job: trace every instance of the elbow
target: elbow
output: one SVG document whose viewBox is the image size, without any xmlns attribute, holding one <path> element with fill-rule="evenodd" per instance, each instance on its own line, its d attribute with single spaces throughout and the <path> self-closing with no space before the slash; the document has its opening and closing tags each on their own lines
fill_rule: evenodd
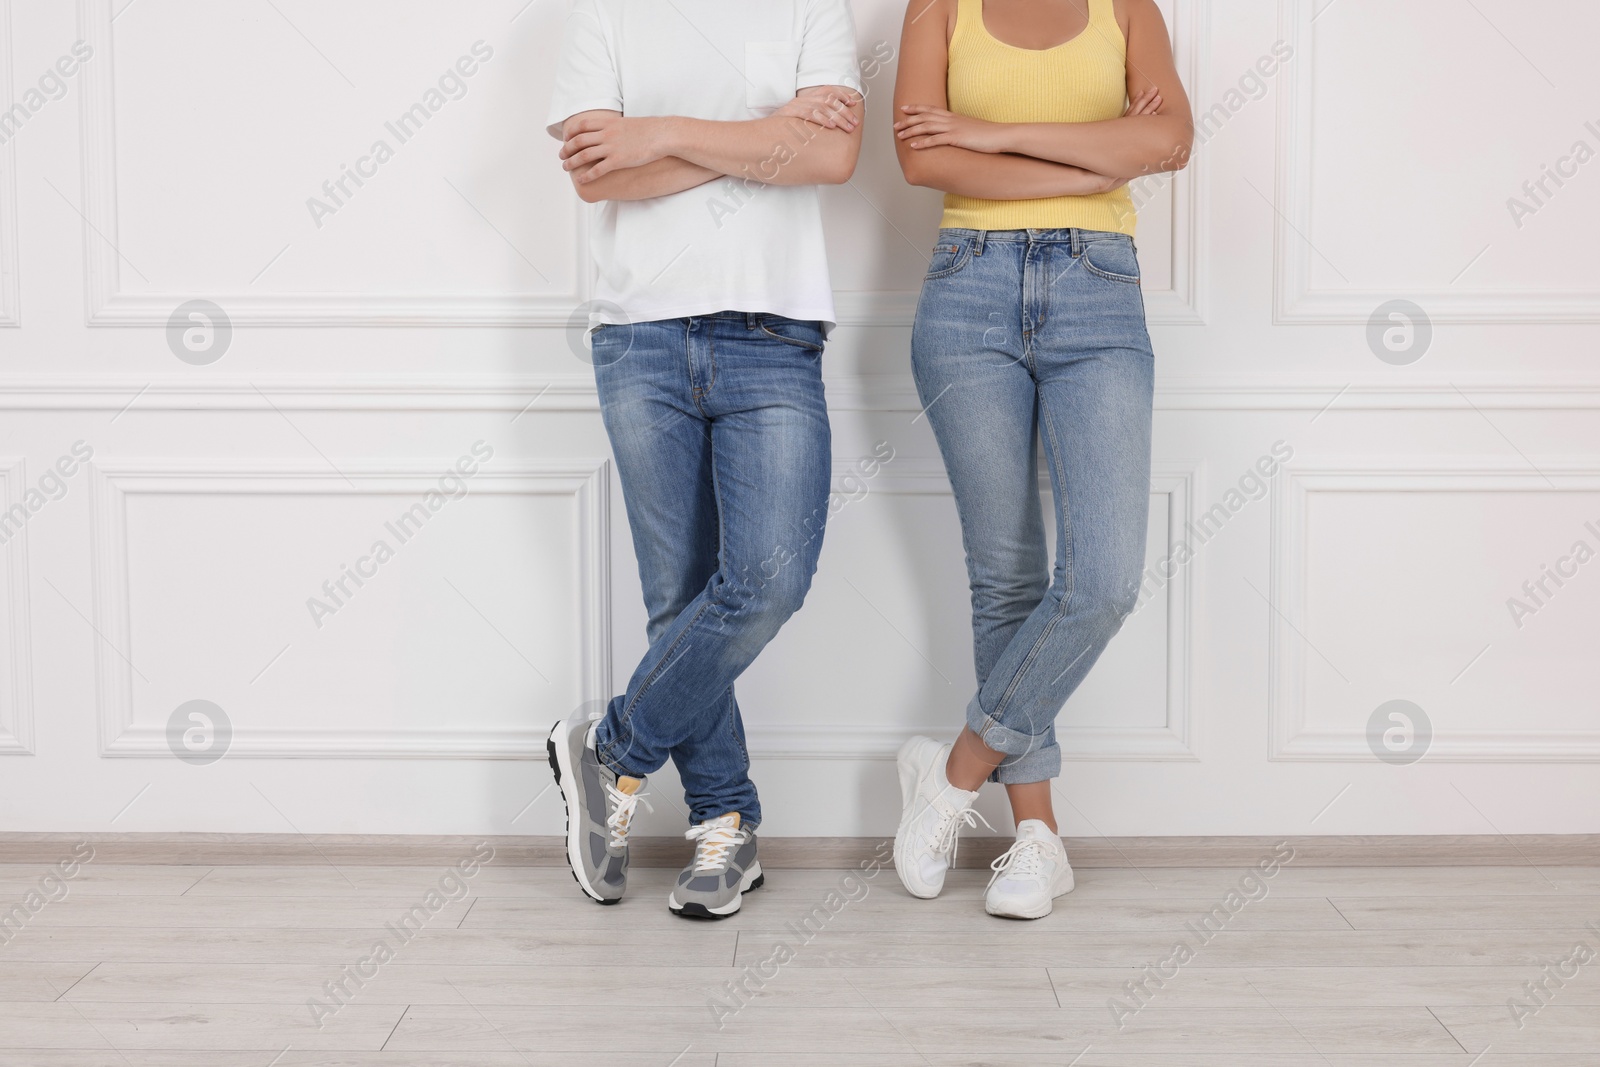
<svg viewBox="0 0 1600 1067">
<path fill-rule="evenodd" d="M 833 165 L 826 169 L 819 179 L 819 184 L 840 185 L 847 183 L 853 175 L 855 168 L 854 160 L 849 162 Z"/>
<path fill-rule="evenodd" d="M 1193 152 L 1194 132 L 1192 124 L 1185 123 L 1177 133 L 1168 152 L 1159 165 L 1159 169 L 1165 171 L 1180 171 L 1186 169 L 1191 161 Z"/>
<path fill-rule="evenodd" d="M 847 183 L 852 177 L 857 166 L 859 155 L 858 149 L 836 154 L 822 162 L 820 172 L 816 178 L 818 184 L 839 185 Z"/>
<path fill-rule="evenodd" d="M 918 157 L 914 154 L 900 160 L 903 177 L 909 185 L 916 187 L 934 187 L 931 175 Z"/>
</svg>

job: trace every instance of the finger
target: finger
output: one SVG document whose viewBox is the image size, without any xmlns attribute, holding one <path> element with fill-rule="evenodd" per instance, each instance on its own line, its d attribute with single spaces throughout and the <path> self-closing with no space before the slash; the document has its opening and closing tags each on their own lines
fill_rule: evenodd
<svg viewBox="0 0 1600 1067">
<path fill-rule="evenodd" d="M 602 177 L 616 169 L 614 165 L 610 159 L 605 159 L 598 163 L 585 175 L 579 180 L 584 183 L 590 182 Z"/>
<path fill-rule="evenodd" d="M 563 144 L 562 153 L 562 158 L 567 158 L 581 150 L 591 147 L 600 143 L 603 136 L 597 133 L 587 133 L 570 138 Z"/>
<path fill-rule="evenodd" d="M 592 147 L 579 152 L 568 158 L 564 163 L 564 168 L 569 171 L 581 168 L 589 164 L 605 159 L 604 149 L 597 147 Z"/>
</svg>

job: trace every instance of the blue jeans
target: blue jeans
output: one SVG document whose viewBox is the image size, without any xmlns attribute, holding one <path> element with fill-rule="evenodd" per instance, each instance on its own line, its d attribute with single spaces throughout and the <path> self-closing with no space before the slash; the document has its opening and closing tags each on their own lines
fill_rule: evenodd
<svg viewBox="0 0 1600 1067">
<path fill-rule="evenodd" d="M 967 709 L 967 724 L 991 749 L 1006 754 L 992 780 L 1012 784 L 1046 781 L 1061 772 L 1054 719 L 1136 603 L 1144 557 L 1149 491 L 1153 366 L 1133 241 L 1126 235 L 1076 229 L 1007 231 L 941 230 L 918 306 L 911 342 L 917 386 L 947 467 L 961 521 L 971 590 L 977 690 Z M 1036 462 L 1040 442 L 1053 488 L 1057 543 L 1053 570 L 1048 568 Z"/>
<path fill-rule="evenodd" d="M 621 696 L 612 699 L 597 732 L 598 755 L 611 769 L 637 778 L 656 771 L 670 758 L 678 768 L 695 824 L 734 811 L 753 829 L 761 817 L 733 685 L 798 607 L 809 589 L 823 538 L 831 476 L 831 439 L 820 366 L 824 341 L 821 324 L 763 314 L 724 312 L 715 315 L 599 327 L 592 340 L 598 394 L 626 504 L 648 615 L 649 648 Z"/>
</svg>

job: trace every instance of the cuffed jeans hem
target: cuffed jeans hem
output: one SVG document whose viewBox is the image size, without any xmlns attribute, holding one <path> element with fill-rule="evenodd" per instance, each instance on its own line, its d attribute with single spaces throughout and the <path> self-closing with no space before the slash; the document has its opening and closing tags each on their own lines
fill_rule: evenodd
<svg viewBox="0 0 1600 1067">
<path fill-rule="evenodd" d="M 1010 729 L 987 715 L 975 698 L 968 708 L 967 726 L 988 748 L 1005 754 L 1007 758 L 996 768 L 990 780 L 1005 784 L 1027 784 L 1050 780 L 1059 776 L 1061 769 L 1061 755 L 1059 746 L 1048 734 L 1032 735 Z"/>
<path fill-rule="evenodd" d="M 642 779 L 660 769 L 660 764 L 649 770 L 637 770 L 625 765 L 615 758 L 614 754 L 620 749 L 625 752 L 631 748 L 631 744 L 623 744 L 621 738 L 616 738 L 606 741 L 597 737 L 596 752 L 598 759 L 606 768 L 619 775 Z"/>
</svg>

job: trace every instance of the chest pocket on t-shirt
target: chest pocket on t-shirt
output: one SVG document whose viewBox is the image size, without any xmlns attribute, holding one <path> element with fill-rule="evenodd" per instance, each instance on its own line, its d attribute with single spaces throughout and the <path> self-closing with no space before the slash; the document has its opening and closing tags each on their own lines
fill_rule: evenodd
<svg viewBox="0 0 1600 1067">
<path fill-rule="evenodd" d="M 796 96 L 800 44 L 788 41 L 767 41 L 763 42 L 747 42 L 745 48 L 746 106 L 751 109 L 771 110 L 783 106 Z"/>
</svg>

